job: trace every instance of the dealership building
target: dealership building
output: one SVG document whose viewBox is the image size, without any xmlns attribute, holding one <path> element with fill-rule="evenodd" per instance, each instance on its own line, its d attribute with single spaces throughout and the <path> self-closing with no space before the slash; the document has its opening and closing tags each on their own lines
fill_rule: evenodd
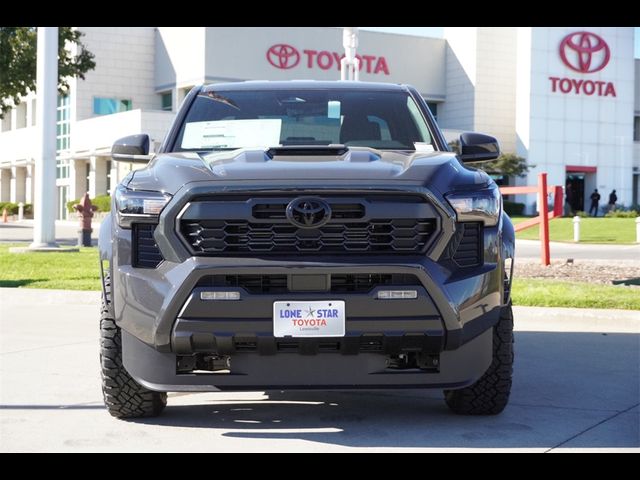
<svg viewBox="0 0 640 480">
<path fill-rule="evenodd" d="M 571 185 L 570 200 L 576 210 L 589 210 L 588 197 L 596 187 L 605 205 L 609 194 L 615 188 L 620 205 L 640 204 L 640 60 L 634 59 L 634 29 L 630 27 L 534 27 L 470 28 L 444 28 L 444 38 L 430 38 L 360 30 L 358 52 L 361 61 L 360 80 L 412 84 L 423 96 L 450 140 L 462 131 L 477 131 L 497 136 L 503 151 L 522 155 L 532 167 L 527 177 L 504 179 L 511 184 L 534 184 L 539 172 L 548 172 L 550 185 Z M 57 111 L 57 180 L 56 199 L 58 218 L 67 218 L 65 203 L 88 192 L 93 197 L 109 193 L 134 165 L 112 162 L 109 153 L 113 141 L 122 136 L 146 132 L 152 137 L 152 148 L 158 148 L 183 98 L 195 84 L 224 82 L 299 79 L 338 80 L 342 51 L 341 27 L 249 28 L 80 27 L 86 47 L 95 55 L 96 66 L 83 80 L 71 79 L 69 95 L 59 97 Z M 35 97 L 32 93 L 2 119 L 0 134 L 0 201 L 33 203 L 35 168 Z M 534 209 L 535 197 L 522 196 L 530 212 Z"/>
</svg>

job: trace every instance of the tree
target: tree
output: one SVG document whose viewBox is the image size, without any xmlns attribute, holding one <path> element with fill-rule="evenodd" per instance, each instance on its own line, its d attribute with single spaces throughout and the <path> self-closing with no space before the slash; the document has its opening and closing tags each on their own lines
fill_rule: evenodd
<svg viewBox="0 0 640 480">
<path fill-rule="evenodd" d="M 474 163 L 473 166 L 490 174 L 499 174 L 507 176 L 524 176 L 531 168 L 535 166 L 527 163 L 526 159 L 513 153 L 502 153 L 496 160 Z M 449 147 L 455 152 L 459 154 L 460 150 L 460 144 L 458 140 L 449 141 Z"/>
<path fill-rule="evenodd" d="M 21 102 L 21 97 L 36 89 L 36 81 L 37 31 L 35 27 L 0 27 L 0 118 L 14 106 Z M 59 27 L 58 62 L 58 89 L 61 94 L 67 93 L 69 89 L 68 78 L 76 76 L 83 79 L 86 72 L 95 68 L 94 55 L 86 49 L 81 40 L 83 33 L 70 27 Z M 70 47 L 76 45 L 77 55 L 72 55 Z"/>
<path fill-rule="evenodd" d="M 527 164 L 526 159 L 513 153 L 503 153 L 495 160 L 479 163 L 477 167 L 491 174 L 501 174 L 507 176 L 524 176 L 534 165 Z"/>
</svg>

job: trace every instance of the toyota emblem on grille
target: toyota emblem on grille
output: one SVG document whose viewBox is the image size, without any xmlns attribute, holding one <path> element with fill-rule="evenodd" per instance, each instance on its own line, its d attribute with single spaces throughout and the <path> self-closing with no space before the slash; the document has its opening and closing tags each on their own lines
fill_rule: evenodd
<svg viewBox="0 0 640 480">
<path fill-rule="evenodd" d="M 288 220 L 294 225 L 301 228 L 317 228 L 326 224 L 331 219 L 331 209 L 329 205 L 321 199 L 312 197 L 304 197 L 295 199 L 289 203 L 286 209 L 286 215 Z"/>
</svg>

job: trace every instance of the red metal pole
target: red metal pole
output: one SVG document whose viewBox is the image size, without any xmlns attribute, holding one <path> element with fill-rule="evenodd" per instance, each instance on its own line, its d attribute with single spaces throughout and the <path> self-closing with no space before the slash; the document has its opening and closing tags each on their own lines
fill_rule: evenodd
<svg viewBox="0 0 640 480">
<path fill-rule="evenodd" d="M 554 209 L 552 217 L 553 218 L 562 216 L 564 212 L 564 201 L 563 190 L 561 186 L 555 186 L 551 188 L 553 188 L 554 192 Z"/>
<path fill-rule="evenodd" d="M 547 173 L 540 173 L 538 177 L 538 183 L 540 191 L 539 205 L 538 205 L 541 223 L 540 224 L 540 230 L 541 256 L 542 265 L 546 266 L 550 265 L 549 233 L 548 203 L 547 192 Z"/>
</svg>

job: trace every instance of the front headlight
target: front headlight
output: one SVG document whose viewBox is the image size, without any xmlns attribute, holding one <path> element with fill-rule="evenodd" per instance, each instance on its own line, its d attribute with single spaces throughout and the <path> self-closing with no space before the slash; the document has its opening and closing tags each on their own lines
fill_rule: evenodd
<svg viewBox="0 0 640 480">
<path fill-rule="evenodd" d="M 119 225 L 124 228 L 131 228 L 131 223 L 135 222 L 144 223 L 157 223 L 160 213 L 164 207 L 170 200 L 172 196 L 166 193 L 149 191 L 137 191 L 129 189 L 119 184 L 115 191 L 115 206 Z"/>
<path fill-rule="evenodd" d="M 499 217 L 502 204 L 502 195 L 497 187 L 487 189 L 462 193 L 453 193 L 445 196 L 456 212 L 458 221 L 483 221 L 486 226 L 492 226 L 497 224 Z"/>
</svg>

